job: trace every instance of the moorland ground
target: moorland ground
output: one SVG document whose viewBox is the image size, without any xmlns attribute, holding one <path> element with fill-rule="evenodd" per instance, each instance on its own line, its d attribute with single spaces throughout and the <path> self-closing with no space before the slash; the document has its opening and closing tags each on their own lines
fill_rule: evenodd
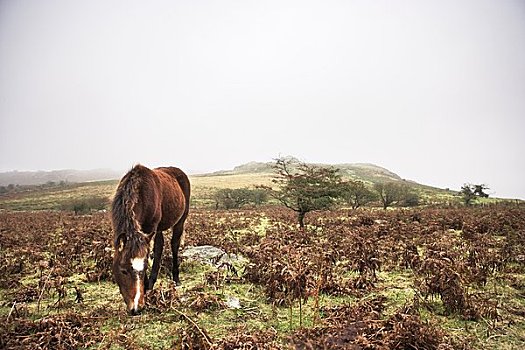
<svg viewBox="0 0 525 350">
<path fill-rule="evenodd" d="M 128 317 L 117 287 L 112 281 L 111 270 L 112 255 L 110 218 L 108 212 L 98 211 L 76 215 L 70 211 L 56 210 L 63 200 L 96 194 L 112 194 L 116 182 L 75 185 L 62 189 L 37 191 L 3 198 L 0 203 L 4 210 L 0 211 L 0 348 L 181 349 L 360 349 L 521 349 L 525 342 L 525 207 L 519 203 L 466 207 L 427 207 L 386 210 L 367 208 L 355 210 L 342 209 L 308 213 L 305 230 L 298 229 L 294 213 L 276 205 L 230 211 L 208 209 L 209 195 L 216 187 L 229 186 L 226 181 L 221 186 L 208 179 L 194 180 L 195 196 L 187 223 L 183 250 L 190 246 L 212 245 L 230 254 L 245 258 L 206 263 L 186 258 L 181 259 L 181 287 L 175 288 L 170 279 L 171 256 L 167 239 L 159 280 L 154 289 L 148 293 L 146 310 L 138 317 Z M 236 187 L 244 187 L 246 179 L 240 179 Z"/>
</svg>

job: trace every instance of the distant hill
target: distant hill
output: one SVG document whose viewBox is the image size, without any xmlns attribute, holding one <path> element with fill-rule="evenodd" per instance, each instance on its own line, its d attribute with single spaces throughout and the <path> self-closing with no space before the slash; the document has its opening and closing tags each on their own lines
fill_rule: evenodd
<svg viewBox="0 0 525 350">
<path fill-rule="evenodd" d="M 343 178 L 362 181 L 370 185 L 377 183 L 392 182 L 401 182 L 429 197 L 441 197 L 448 200 L 455 192 L 418 183 L 414 181 L 405 179 L 393 172 L 385 168 L 369 163 L 344 163 L 342 164 L 314 164 L 312 165 L 334 167 L 339 169 Z M 267 182 L 275 173 L 273 168 L 274 162 L 250 162 L 237 166 L 231 170 L 219 171 L 207 174 L 194 175 L 194 178 L 207 179 L 207 183 L 210 185 L 214 183 L 213 177 L 223 177 L 221 183 L 227 181 L 226 178 L 242 177 L 244 181 L 250 179 L 255 182 L 251 185 L 257 185 L 256 181 L 264 178 Z M 294 160 L 298 160 L 292 157 L 286 157 Z"/>
<path fill-rule="evenodd" d="M 339 169 L 341 174 L 346 177 L 372 183 L 394 181 L 403 181 L 403 179 L 398 175 L 382 167 L 373 164 L 363 163 L 347 163 L 343 164 L 336 164 L 332 165 L 326 164 L 314 164 L 320 166 L 331 166 Z M 274 163 L 272 162 L 251 162 L 237 166 L 234 169 L 214 172 L 209 174 L 204 174 L 201 176 L 220 176 L 246 174 L 257 174 L 274 173 L 273 167 Z M 416 183 L 409 181 L 414 184 Z"/>
<path fill-rule="evenodd" d="M 116 185 L 124 173 L 106 169 L 88 170 L 89 171 L 67 170 L 27 172 L 12 171 L 0 174 L 0 209 L 21 210 L 54 209 L 60 209 L 63 201 L 69 201 L 73 198 L 98 197 L 104 197 L 111 198 L 115 191 Z M 217 189 L 232 188 L 252 188 L 258 185 L 266 185 L 271 186 L 275 175 L 274 162 L 251 162 L 237 166 L 233 169 L 204 174 L 189 174 L 192 187 L 192 203 L 197 206 L 213 206 L 213 196 Z M 402 183 L 407 185 L 420 195 L 421 202 L 426 204 L 441 203 L 461 203 L 458 192 L 429 186 L 405 179 L 393 172 L 377 165 L 364 163 L 329 164 L 313 164 L 320 166 L 331 166 L 339 169 L 344 179 L 353 179 L 363 181 L 370 187 L 376 183 L 393 181 Z M 498 201 L 498 198 L 483 199 L 485 203 Z M 59 183 L 63 181 L 66 185 Z M 11 189 L 10 184 L 14 185 Z"/>
<path fill-rule="evenodd" d="M 122 175 L 122 173 L 107 169 L 96 169 L 94 170 L 67 170 L 45 171 L 15 171 L 0 173 L 0 186 L 6 186 L 11 184 L 24 186 L 29 185 L 38 185 L 53 182 L 57 183 L 62 181 L 72 183 L 86 182 L 106 180 L 119 179 Z"/>
<path fill-rule="evenodd" d="M 70 170 L 42 171 L 35 171 L 27 172 L 15 171 L 0 173 L 0 186 L 6 186 L 11 184 L 23 186 L 28 185 L 39 185 L 51 182 L 59 183 L 60 182 L 76 183 L 120 179 L 124 173 L 108 169 L 82 170 Z M 319 166 L 331 166 L 339 169 L 343 177 L 353 179 L 360 180 L 371 184 L 379 182 L 402 181 L 412 186 L 419 187 L 429 187 L 412 181 L 403 179 L 397 174 L 385 168 L 373 164 L 365 163 L 345 163 L 341 164 L 313 164 Z M 274 175 L 274 162 L 250 162 L 235 167 L 230 170 L 224 170 L 211 173 L 196 175 L 192 175 L 195 177 L 214 177 L 236 175 L 241 176 L 270 177 Z M 298 160 L 292 157 L 287 157 L 293 160 Z"/>
</svg>

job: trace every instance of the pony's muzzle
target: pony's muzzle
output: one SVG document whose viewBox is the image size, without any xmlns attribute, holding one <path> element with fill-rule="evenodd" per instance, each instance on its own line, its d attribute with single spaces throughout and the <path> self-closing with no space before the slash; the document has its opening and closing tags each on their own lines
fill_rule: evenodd
<svg viewBox="0 0 525 350">
<path fill-rule="evenodd" d="M 144 309 L 144 305 L 141 305 L 137 303 L 133 303 L 130 305 L 128 305 L 128 314 L 131 316 L 136 316 L 142 313 L 143 309 Z"/>
<path fill-rule="evenodd" d="M 132 316 L 136 316 L 140 314 L 142 311 L 142 309 L 140 308 L 133 308 L 129 310 L 129 314 Z"/>
</svg>

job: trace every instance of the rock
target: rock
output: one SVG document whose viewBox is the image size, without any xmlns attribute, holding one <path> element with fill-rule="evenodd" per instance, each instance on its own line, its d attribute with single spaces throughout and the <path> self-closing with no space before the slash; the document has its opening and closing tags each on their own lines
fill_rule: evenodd
<svg viewBox="0 0 525 350">
<path fill-rule="evenodd" d="M 182 257 L 189 260 L 198 261 L 202 263 L 207 264 L 218 267 L 229 264 L 233 265 L 237 269 L 247 264 L 248 260 L 240 255 L 230 254 L 227 253 L 221 249 L 213 246 L 207 245 L 203 245 L 205 246 L 187 247 L 182 253 Z"/>
<path fill-rule="evenodd" d="M 182 253 L 182 257 L 186 258 L 190 260 L 194 260 L 209 264 L 214 265 L 226 254 L 222 249 L 208 245 L 203 246 L 187 247 Z"/>
<path fill-rule="evenodd" d="M 231 309 L 239 309 L 241 308 L 240 301 L 238 298 L 228 295 L 227 294 L 225 304 Z"/>
</svg>

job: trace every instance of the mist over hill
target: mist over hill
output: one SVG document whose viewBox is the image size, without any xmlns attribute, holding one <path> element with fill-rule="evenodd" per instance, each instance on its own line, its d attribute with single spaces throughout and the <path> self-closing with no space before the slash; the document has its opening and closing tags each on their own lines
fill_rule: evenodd
<svg viewBox="0 0 525 350">
<path fill-rule="evenodd" d="M 109 169 L 79 170 L 71 170 L 39 171 L 13 171 L 0 173 L 0 186 L 6 186 L 10 184 L 17 185 L 39 185 L 51 182 L 57 183 L 62 182 L 75 183 L 108 180 L 119 179 L 123 176 L 123 172 Z M 342 164 L 313 164 L 319 166 L 331 166 L 339 169 L 342 176 L 347 178 L 364 181 L 370 183 L 396 181 L 403 181 L 413 185 L 425 186 L 412 181 L 405 180 L 397 174 L 385 168 L 373 164 L 365 163 L 344 163 Z M 197 177 L 210 176 L 221 176 L 251 174 L 257 175 L 274 173 L 274 162 L 249 162 L 244 164 L 237 166 L 230 170 L 225 170 L 202 174 L 192 175 Z M 292 160 L 297 160 L 292 157 L 287 157 Z"/>
<path fill-rule="evenodd" d="M 122 173 L 110 169 L 76 170 L 68 169 L 66 170 L 42 171 L 13 171 L 0 173 L 0 186 L 6 186 L 11 184 L 23 186 L 30 185 L 39 185 L 51 182 L 62 182 L 74 183 L 106 180 L 119 179 L 122 175 Z"/>
</svg>

